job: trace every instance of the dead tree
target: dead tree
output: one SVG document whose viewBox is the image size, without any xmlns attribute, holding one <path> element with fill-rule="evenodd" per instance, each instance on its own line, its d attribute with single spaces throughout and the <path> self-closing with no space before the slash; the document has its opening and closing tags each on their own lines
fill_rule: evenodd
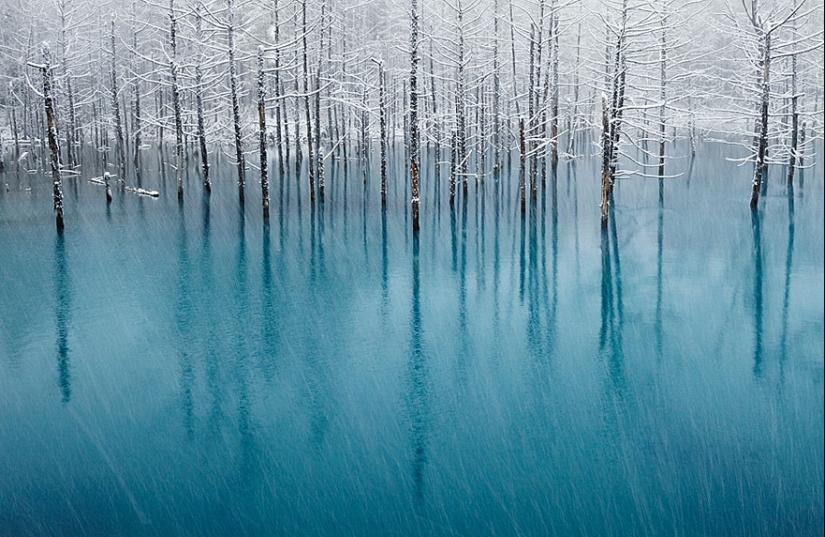
<svg viewBox="0 0 825 537">
<path fill-rule="evenodd" d="M 123 130 L 118 91 L 117 74 L 116 68 L 117 64 L 116 48 L 115 21 L 113 16 L 111 23 L 111 91 L 113 111 L 115 122 L 115 129 L 119 170 L 119 182 L 121 186 L 125 186 L 125 159 L 125 150 Z"/>
<path fill-rule="evenodd" d="M 326 5 L 326 0 L 322 0 L 320 15 L 319 44 L 318 59 L 315 80 L 315 97 L 314 102 L 315 124 L 314 131 L 315 153 L 317 161 L 316 172 L 318 183 L 318 193 L 320 201 L 324 202 L 325 190 L 324 163 L 323 149 L 321 146 L 321 112 L 320 108 L 321 92 L 321 84 L 323 68 L 323 64 L 324 38 L 325 34 L 324 29 Z M 331 129 L 331 121 L 327 128 Z"/>
<path fill-rule="evenodd" d="M 135 63 L 135 58 L 138 48 L 137 24 L 135 10 L 135 0 L 130 3 L 132 48 L 130 59 L 131 73 L 134 78 L 133 88 L 132 129 L 134 141 L 133 162 L 138 184 L 140 184 L 141 163 L 140 162 L 140 150 L 142 142 L 141 113 L 140 88 L 140 78 L 137 74 L 137 69 Z"/>
<path fill-rule="evenodd" d="M 665 155 L 666 129 L 665 118 L 666 120 L 666 81 L 667 47 L 666 32 L 667 16 L 663 12 L 661 20 L 660 57 L 660 124 L 659 157 L 659 167 L 658 172 L 660 177 L 664 177 Z"/>
<path fill-rule="evenodd" d="M 62 186 L 60 164 L 60 153 L 57 134 L 57 119 L 52 96 L 52 79 L 51 54 L 48 42 L 43 42 L 42 47 L 43 63 L 40 67 L 43 79 L 43 88 L 44 104 L 47 123 L 47 134 L 51 157 L 50 161 L 53 183 L 53 207 L 55 214 L 57 231 L 61 232 L 64 227 Z"/>
<path fill-rule="evenodd" d="M 799 15 L 799 11 L 803 4 L 795 1 L 787 13 L 781 13 L 781 9 L 773 5 L 768 15 L 761 14 L 758 0 L 751 0 L 750 9 L 746 2 L 742 3 L 747 19 L 753 31 L 752 38 L 755 42 L 758 56 L 755 58 L 758 93 L 756 107 L 758 111 L 755 131 L 755 163 L 750 204 L 752 211 L 757 208 L 764 175 L 767 169 L 768 129 L 771 92 L 770 83 L 770 71 L 774 53 L 772 41 L 775 33 L 789 22 L 793 23 L 794 29 Z M 795 29 L 793 34 L 791 56 L 795 56 L 797 39 Z M 781 53 L 783 45 L 780 41 L 777 46 L 777 56 L 787 55 Z M 822 46 L 817 43 L 814 47 Z M 795 91 L 792 96 L 796 96 Z"/>
<path fill-rule="evenodd" d="M 66 108 L 68 123 L 65 130 L 66 136 L 66 149 L 67 165 L 70 169 L 74 169 L 77 163 L 75 152 L 75 134 L 76 130 L 75 105 L 75 99 L 72 82 L 72 74 L 69 68 L 68 54 L 67 31 L 68 18 L 71 14 L 71 10 L 67 0 L 61 0 L 57 6 L 59 12 L 60 22 L 60 43 L 61 59 L 63 78 L 65 86 L 64 90 L 66 99 L 65 104 Z"/>
<path fill-rule="evenodd" d="M 553 171 L 557 170 L 559 152 L 558 147 L 559 127 L 558 129 L 559 117 L 559 17 L 555 0 L 553 0 L 552 5 L 553 14 L 551 18 L 552 56 L 552 74 L 553 78 L 551 92 L 551 166 Z"/>
<path fill-rule="evenodd" d="M 263 216 L 266 220 L 269 216 L 269 195 L 267 145 L 266 120 L 266 111 L 265 102 L 266 96 L 264 66 L 264 48 L 259 45 L 257 59 L 258 68 L 257 77 L 258 102 L 259 141 L 260 159 L 260 166 L 262 197 Z"/>
<path fill-rule="evenodd" d="M 313 139 L 309 84 L 308 53 L 307 36 L 308 30 L 306 9 L 307 0 L 302 0 L 301 6 L 302 12 L 302 49 L 303 81 L 304 103 L 307 134 L 308 167 L 308 171 L 310 190 L 310 199 L 314 204 L 315 198 L 315 175 L 314 164 Z M 316 137 L 319 134 L 315 133 Z"/>
<path fill-rule="evenodd" d="M 743 6 L 757 37 L 760 55 L 758 59 L 758 84 L 760 91 L 758 102 L 759 115 L 756 124 L 756 161 L 754 169 L 750 202 L 751 209 L 755 210 L 758 205 L 759 196 L 762 186 L 763 174 L 766 167 L 766 158 L 768 138 L 768 124 L 770 91 L 771 34 L 774 28 L 767 26 L 758 13 L 758 5 L 757 0 L 752 0 L 750 13 L 747 9 L 747 5 L 743 2 Z"/>
<path fill-rule="evenodd" d="M 602 98 L 601 102 L 602 106 L 602 164 L 601 199 L 600 207 L 601 211 L 601 226 L 603 230 L 607 229 L 609 211 L 610 193 L 610 166 L 611 152 L 609 148 L 611 142 L 610 133 L 610 126 L 608 104 L 606 95 L 602 93 Z"/>
<path fill-rule="evenodd" d="M 197 134 L 200 150 L 202 175 L 204 189 L 207 194 L 211 193 L 211 184 L 209 174 L 209 168 L 203 106 L 203 75 L 202 71 L 203 51 L 202 18 L 199 5 L 195 12 L 196 31 L 198 47 L 195 69 L 195 91 L 197 122 Z"/>
<path fill-rule="evenodd" d="M 237 165 L 239 198 L 239 202 L 243 205 L 245 197 L 244 195 L 245 177 L 245 161 L 243 151 L 241 127 L 237 85 L 237 70 L 235 62 L 235 44 L 234 40 L 235 28 L 235 11 L 234 0 L 227 0 L 228 15 L 227 26 L 227 33 L 228 45 L 230 89 L 232 108 L 235 143 Z"/>
<path fill-rule="evenodd" d="M 797 85 L 798 67 L 798 61 L 796 49 L 796 41 L 798 37 L 796 20 L 792 20 L 791 63 L 791 127 L 788 170 L 787 181 L 788 185 L 792 185 L 796 164 L 798 148 L 799 122 L 799 106 L 798 102 L 799 98 Z M 798 7 L 797 0 L 794 0 L 793 5 L 794 12 Z"/>
<path fill-rule="evenodd" d="M 418 0 L 411 0 L 410 19 L 410 59 L 411 65 L 410 80 L 410 164 L 412 197 L 411 202 L 413 233 L 418 232 L 419 228 L 419 176 L 420 158 L 418 112 L 418 56 L 419 34 Z"/>
<path fill-rule="evenodd" d="M 279 174 L 282 179 L 285 171 L 284 166 L 284 136 L 287 130 L 282 126 L 286 121 L 286 115 L 284 105 L 284 101 L 281 100 L 281 75 L 280 71 L 281 65 L 280 58 L 281 54 L 280 45 L 280 30 L 279 9 L 278 0 L 274 0 L 272 9 L 273 23 L 273 35 L 275 51 L 273 81 L 273 86 L 275 93 L 275 114 L 276 146 L 278 158 Z M 288 141 L 286 147 L 288 153 Z"/>
<path fill-rule="evenodd" d="M 170 0 L 169 9 L 170 28 L 169 32 L 170 44 L 170 74 L 176 137 L 175 153 L 176 163 L 177 196 L 179 200 L 183 200 L 183 182 L 182 178 L 183 156 L 183 133 L 180 94 L 177 75 L 178 71 L 177 58 L 177 21 L 175 15 L 174 4 L 174 0 Z"/>
<path fill-rule="evenodd" d="M 385 77 L 383 61 L 379 60 L 374 60 L 378 65 L 379 106 L 380 147 L 381 195 L 382 208 L 386 208 L 387 178 L 387 135 L 386 112 Z"/>
<path fill-rule="evenodd" d="M 501 95 L 501 84 L 499 52 L 499 23 L 498 0 L 494 0 L 493 27 L 493 31 L 494 35 L 493 40 L 493 135 L 494 157 L 493 172 L 497 178 L 501 165 L 501 135 L 500 131 L 501 115 L 500 107 Z"/>
</svg>

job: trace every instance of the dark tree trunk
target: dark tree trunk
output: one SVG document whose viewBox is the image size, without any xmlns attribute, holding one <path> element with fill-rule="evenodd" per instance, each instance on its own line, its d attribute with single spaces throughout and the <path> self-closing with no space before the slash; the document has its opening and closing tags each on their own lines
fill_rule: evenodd
<svg viewBox="0 0 825 537">
<path fill-rule="evenodd" d="M 176 169 L 177 195 L 179 200 L 183 200 L 183 180 L 182 176 L 183 160 L 183 139 L 182 116 L 179 87 L 178 88 L 177 72 L 178 68 L 177 63 L 177 22 L 174 9 L 174 0 L 170 0 L 170 50 L 171 54 L 170 61 L 170 72 L 176 139 L 175 151 Z"/>
<path fill-rule="evenodd" d="M 62 186 L 59 155 L 60 153 L 57 135 L 57 119 L 52 96 L 51 52 L 48 43 L 44 42 L 42 51 L 44 63 L 42 67 L 44 104 L 47 123 L 47 134 L 51 157 L 50 160 L 53 183 L 53 207 L 55 214 L 57 231 L 61 232 L 64 226 Z"/>
<path fill-rule="evenodd" d="M 608 221 L 610 194 L 610 176 L 611 156 L 612 150 L 610 149 L 611 143 L 609 115 L 607 101 L 604 95 L 602 101 L 602 143 L 603 147 L 602 158 L 602 183 L 601 202 L 600 206 L 601 210 L 601 228 L 606 231 Z"/>
<path fill-rule="evenodd" d="M 269 196 L 267 147 L 266 116 L 266 112 L 265 101 L 266 97 L 264 67 L 264 50 L 262 46 L 259 46 L 257 59 L 258 67 L 258 78 L 257 82 L 258 90 L 259 149 L 260 153 L 260 164 L 263 216 L 266 220 L 269 216 L 269 207 L 270 203 Z"/>
<path fill-rule="evenodd" d="M 199 9 L 196 9 L 196 30 L 199 50 L 195 70 L 195 90 L 197 121 L 197 133 L 200 151 L 201 161 L 202 177 L 204 189 L 207 194 L 211 193 L 211 183 L 209 175 L 209 168 L 203 108 L 203 88 L 202 63 L 202 17 Z"/>
<path fill-rule="evenodd" d="M 123 187 L 125 184 L 126 164 L 124 139 L 118 92 L 116 65 L 116 56 L 115 21 L 111 20 L 111 50 L 112 54 L 111 73 L 112 86 L 111 90 L 116 139 L 119 170 L 119 182 Z"/>
<path fill-rule="evenodd" d="M 242 144 L 242 136 L 239 105 L 237 91 L 237 75 L 235 61 L 234 26 L 235 21 L 234 0 L 227 0 L 228 14 L 228 23 L 227 30 L 230 77 L 230 89 L 232 105 L 233 120 L 238 178 L 239 202 L 243 205 L 245 198 L 244 192 L 245 182 L 245 163 Z"/>
<path fill-rule="evenodd" d="M 411 0 L 410 39 L 410 59 L 411 63 L 410 80 L 410 164 L 412 196 L 411 201 L 411 206 L 413 221 L 413 232 L 418 232 L 419 228 L 419 178 L 420 158 L 418 112 L 418 55 L 419 33 L 418 0 Z"/>
<path fill-rule="evenodd" d="M 302 56 L 303 70 L 303 84 L 307 138 L 308 164 L 308 171 L 310 191 L 310 199 L 314 204 L 315 198 L 315 179 L 312 124 L 311 117 L 311 110 L 309 86 L 308 55 L 307 34 L 308 30 L 306 14 L 306 0 L 302 0 L 302 26 L 303 30 L 302 37 L 303 52 Z M 315 133 L 316 137 L 319 134 Z"/>
<path fill-rule="evenodd" d="M 378 61 L 379 104 L 380 147 L 381 155 L 380 167 L 381 173 L 381 196 L 382 208 L 386 206 L 387 180 L 387 136 L 386 113 L 385 77 L 383 61 Z"/>
<path fill-rule="evenodd" d="M 760 116 L 757 145 L 757 156 L 754 174 L 750 204 L 751 209 L 755 210 L 758 205 L 759 195 L 762 187 L 763 175 L 766 165 L 766 155 L 768 132 L 769 100 L 770 94 L 770 82 L 769 78 L 771 54 L 771 36 L 769 32 L 763 31 L 763 47 L 761 87 L 762 91 Z"/>
</svg>

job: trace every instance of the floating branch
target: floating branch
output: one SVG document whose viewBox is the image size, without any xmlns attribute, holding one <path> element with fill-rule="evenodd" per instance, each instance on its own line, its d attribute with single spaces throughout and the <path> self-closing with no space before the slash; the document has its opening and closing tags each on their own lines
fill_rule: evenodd
<svg viewBox="0 0 825 537">
<path fill-rule="evenodd" d="M 159 197 L 159 192 L 154 190 L 149 190 L 141 188 L 125 187 L 125 191 L 135 193 L 139 195 L 152 197 L 157 198 Z"/>
</svg>

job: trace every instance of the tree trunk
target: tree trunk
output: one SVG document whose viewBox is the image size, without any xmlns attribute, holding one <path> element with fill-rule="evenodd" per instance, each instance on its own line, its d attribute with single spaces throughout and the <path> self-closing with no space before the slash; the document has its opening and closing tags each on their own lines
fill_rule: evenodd
<svg viewBox="0 0 825 537">
<path fill-rule="evenodd" d="M 57 135 L 57 119 L 53 104 L 52 93 L 51 55 L 49 44 L 44 41 L 42 49 L 44 64 L 41 68 L 43 79 L 43 85 L 44 105 L 47 123 L 47 130 L 48 140 L 51 156 L 50 160 L 53 183 L 53 207 L 55 214 L 57 231 L 61 232 L 64 228 L 62 183 L 61 179 L 59 155 L 60 153 Z"/>
<path fill-rule="evenodd" d="M 457 156 L 457 136 L 456 131 L 454 128 L 451 132 L 451 156 L 450 179 L 449 199 L 450 207 L 453 208 L 455 200 L 456 192 Z"/>
<path fill-rule="evenodd" d="M 568 137 L 567 153 L 572 157 L 575 153 L 575 139 L 578 131 L 579 119 L 579 73 L 581 46 L 581 23 L 579 23 L 577 30 L 576 61 L 575 65 L 573 86 L 573 111 L 571 115 L 570 126 Z"/>
<path fill-rule="evenodd" d="M 125 175 L 126 171 L 124 138 L 120 108 L 118 91 L 116 65 L 116 54 L 115 23 L 114 18 L 111 22 L 111 49 L 112 53 L 111 74 L 112 85 L 111 90 L 113 110 L 115 125 L 119 171 L 119 182 L 121 186 L 125 186 Z"/>
<path fill-rule="evenodd" d="M 132 86 L 133 94 L 132 123 L 133 139 L 133 163 L 138 184 L 140 185 L 141 170 L 140 157 L 140 148 L 142 143 L 141 118 L 140 87 L 140 80 L 135 63 L 135 58 L 138 47 L 137 29 L 136 27 L 135 0 L 132 0 L 130 7 L 131 18 L 132 50 L 130 60 L 132 75 L 135 79 Z"/>
<path fill-rule="evenodd" d="M 320 35 L 317 67 L 315 79 L 315 97 L 314 101 L 315 115 L 315 151 L 317 163 L 316 169 L 316 173 L 318 181 L 318 193 L 320 201 L 323 202 L 325 193 L 324 162 L 324 149 L 321 145 L 322 138 L 321 133 L 321 112 L 320 107 L 322 70 L 323 72 L 324 31 L 326 0 L 321 3 L 320 25 L 319 32 Z M 330 124 L 327 129 L 331 128 Z"/>
<path fill-rule="evenodd" d="M 537 31 L 535 24 L 531 24 L 530 35 L 529 65 L 528 86 L 527 138 L 526 149 L 529 154 L 528 167 L 529 165 L 529 182 L 531 199 L 535 199 L 537 185 L 536 184 L 536 169 L 535 154 L 533 150 L 534 144 L 533 139 L 535 135 L 533 127 L 534 123 L 535 107 L 536 99 L 535 95 L 536 91 L 536 43 L 538 39 L 536 35 Z"/>
<path fill-rule="evenodd" d="M 798 63 L 795 42 L 797 38 L 797 31 L 796 22 L 794 18 L 792 29 L 791 80 L 791 138 L 790 142 L 787 184 L 792 186 L 796 165 L 798 147 L 799 121 L 797 85 Z M 797 1 L 794 0 L 793 6 L 795 11 L 797 8 Z"/>
<path fill-rule="evenodd" d="M 526 213 L 526 180 L 525 176 L 526 170 L 525 162 L 526 154 L 524 118 L 519 118 L 519 139 L 520 161 L 520 172 L 519 176 L 520 186 L 520 207 L 522 216 Z"/>
<path fill-rule="evenodd" d="M 197 59 L 195 69 L 195 89 L 197 124 L 197 133 L 201 158 L 201 163 L 202 177 L 204 189 L 207 194 L 211 193 L 211 183 L 209 175 L 209 168 L 203 109 L 203 88 L 202 65 L 203 50 L 202 49 L 202 18 L 199 6 L 196 10 L 196 29 L 198 48 Z"/>
<path fill-rule="evenodd" d="M 378 61 L 379 108 L 380 144 L 381 158 L 380 164 L 381 176 L 381 198 L 382 208 L 386 208 L 387 178 L 387 138 L 386 115 L 385 77 L 383 61 Z"/>
<path fill-rule="evenodd" d="M 410 79 L 410 163 L 412 196 L 411 203 L 413 222 L 413 233 L 419 232 L 419 180 L 418 173 L 420 162 L 419 131 L 418 118 L 418 85 L 417 85 L 419 30 L 418 7 L 418 0 L 411 0 L 410 31 L 410 60 L 411 64 Z"/>
<path fill-rule="evenodd" d="M 441 153 L 441 143 L 442 139 L 441 120 L 437 117 L 438 109 L 436 86 L 436 81 L 434 71 L 434 65 L 432 45 L 432 38 L 430 41 L 430 72 L 432 100 L 432 115 L 434 124 L 435 150 L 435 172 L 436 192 L 439 192 L 438 185 L 440 181 Z"/>
<path fill-rule="evenodd" d="M 266 220 L 269 216 L 269 189 L 267 169 L 268 169 L 266 119 L 266 110 L 265 103 L 266 95 L 264 69 L 264 50 L 262 46 L 259 46 L 257 59 L 258 67 L 258 109 L 259 131 L 260 167 L 261 178 L 262 200 L 263 216 Z"/>
<path fill-rule="evenodd" d="M 552 149 L 551 160 L 551 168 L 555 173 L 558 163 L 558 143 L 559 131 L 558 127 L 559 119 L 559 18 L 555 11 L 555 0 L 554 1 L 553 16 L 551 20 L 553 37 L 553 62 L 552 66 L 553 70 L 553 81 L 551 90 L 552 94 L 551 103 L 551 145 Z"/>
<path fill-rule="evenodd" d="M 462 184 L 462 192 L 466 199 L 468 186 L 465 175 L 465 168 L 467 155 L 466 148 L 466 121 L 465 98 L 464 66 L 465 60 L 465 45 L 464 38 L 463 17 L 464 13 L 462 0 L 457 0 L 458 32 L 458 66 L 456 100 L 457 126 L 458 131 L 457 136 L 457 174 Z"/>
<path fill-rule="evenodd" d="M 302 37 L 303 52 L 302 56 L 303 62 L 303 84 L 307 138 L 308 162 L 308 170 L 310 190 L 310 199 L 314 204 L 315 198 L 315 182 L 314 165 L 313 140 L 309 86 L 308 59 L 308 55 L 307 34 L 308 30 L 306 14 L 306 0 L 302 0 L 302 26 L 303 30 Z"/>
<path fill-rule="evenodd" d="M 606 95 L 602 95 L 602 173 L 602 188 L 600 208 L 601 208 L 601 226 L 603 230 L 607 229 L 609 209 L 610 187 L 610 170 L 612 154 L 608 107 Z"/>
<path fill-rule="evenodd" d="M 667 49 L 666 32 L 666 16 L 663 15 L 661 21 L 660 74 L 660 133 L 659 156 L 659 176 L 664 177 L 665 155 L 665 140 L 666 126 L 665 122 L 666 106 L 666 53 Z"/>
<path fill-rule="evenodd" d="M 230 78 L 230 88 L 232 107 L 236 154 L 238 178 L 239 202 L 243 205 L 245 198 L 244 194 L 245 178 L 245 164 L 242 143 L 242 136 L 239 105 L 237 91 L 237 77 L 235 61 L 234 30 L 235 17 L 234 6 L 234 0 L 227 0 L 228 14 L 228 20 L 227 31 Z"/>
<path fill-rule="evenodd" d="M 300 100 L 298 96 L 295 100 L 294 135 L 295 143 L 295 161 L 296 181 L 300 181 L 300 172 L 303 156 L 301 142 L 300 119 Z M 295 72 L 293 80 L 293 89 L 296 96 L 300 94 L 298 70 L 298 53 L 296 50 L 294 60 L 295 68 Z"/>
<path fill-rule="evenodd" d="M 183 199 L 183 181 L 182 177 L 183 159 L 183 134 L 180 95 L 177 78 L 177 52 L 176 20 L 174 8 L 174 0 L 170 0 L 170 9 L 169 13 L 170 21 L 170 73 L 174 115 L 175 121 L 176 143 L 175 147 L 176 167 L 177 196 L 179 201 Z"/>
<path fill-rule="evenodd" d="M 770 86 L 769 76 L 771 55 L 771 38 L 770 31 L 763 31 L 763 49 L 761 87 L 762 90 L 760 119 L 757 146 L 757 156 L 754 174 L 750 204 L 751 209 L 754 210 L 758 207 L 759 194 L 762 186 L 763 175 L 766 165 L 765 159 L 766 155 L 768 132 L 768 120 L 769 108 Z"/>
<path fill-rule="evenodd" d="M 274 0 L 273 7 L 274 47 L 275 47 L 274 70 L 274 80 L 273 85 L 275 92 L 275 115 L 276 145 L 278 158 L 279 174 L 282 180 L 284 175 L 283 130 L 282 122 L 286 121 L 284 106 L 284 101 L 281 100 L 280 55 L 281 53 L 279 44 L 280 32 L 279 11 L 278 0 Z"/>
</svg>

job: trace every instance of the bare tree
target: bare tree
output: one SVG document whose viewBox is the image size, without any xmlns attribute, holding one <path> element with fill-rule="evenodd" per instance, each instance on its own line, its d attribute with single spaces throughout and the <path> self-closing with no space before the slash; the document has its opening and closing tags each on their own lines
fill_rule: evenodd
<svg viewBox="0 0 825 537">
<path fill-rule="evenodd" d="M 418 115 L 418 63 L 419 29 L 418 4 L 417 0 L 411 0 L 410 9 L 410 62 L 411 66 L 410 73 L 410 163 L 412 197 L 411 204 L 413 223 L 413 232 L 419 232 L 419 176 L 420 157 Z"/>
<path fill-rule="evenodd" d="M 264 70 L 264 47 L 259 45 L 257 54 L 258 100 L 259 146 L 260 156 L 260 171 L 262 194 L 262 202 L 263 216 L 268 219 L 270 202 L 269 197 L 268 170 L 267 143 L 266 110 L 266 86 Z"/>
<path fill-rule="evenodd" d="M 113 16 L 110 24 L 111 28 L 111 89 L 112 107 L 115 124 L 115 128 L 117 151 L 119 170 L 119 182 L 122 186 L 125 185 L 126 166 L 125 147 L 122 122 L 119 99 L 117 68 L 115 21 Z"/>
<path fill-rule="evenodd" d="M 48 42 L 43 42 L 42 47 L 43 64 L 40 68 L 43 79 L 43 89 L 44 105 L 47 123 L 48 142 L 51 156 L 50 161 L 53 184 L 53 207 L 55 214 L 57 231 L 60 232 L 64 229 L 63 200 L 60 164 L 60 153 L 57 132 L 57 118 L 52 96 L 52 80 L 51 51 Z"/>
<path fill-rule="evenodd" d="M 238 95 L 238 91 L 237 70 L 235 58 L 235 9 L 234 0 L 227 0 L 227 19 L 226 24 L 229 66 L 229 79 L 236 154 L 238 181 L 239 202 L 243 205 L 245 197 L 244 195 L 245 175 L 245 160 L 243 150 L 240 110 Z"/>
<path fill-rule="evenodd" d="M 169 29 L 170 51 L 169 60 L 171 89 L 172 93 L 173 107 L 175 126 L 175 138 L 176 142 L 175 146 L 177 194 L 179 200 L 183 200 L 183 181 L 182 177 L 183 165 L 183 129 L 181 103 L 180 92 L 178 84 L 177 39 L 177 22 L 174 4 L 174 0 L 170 0 L 169 7 Z"/>
</svg>

